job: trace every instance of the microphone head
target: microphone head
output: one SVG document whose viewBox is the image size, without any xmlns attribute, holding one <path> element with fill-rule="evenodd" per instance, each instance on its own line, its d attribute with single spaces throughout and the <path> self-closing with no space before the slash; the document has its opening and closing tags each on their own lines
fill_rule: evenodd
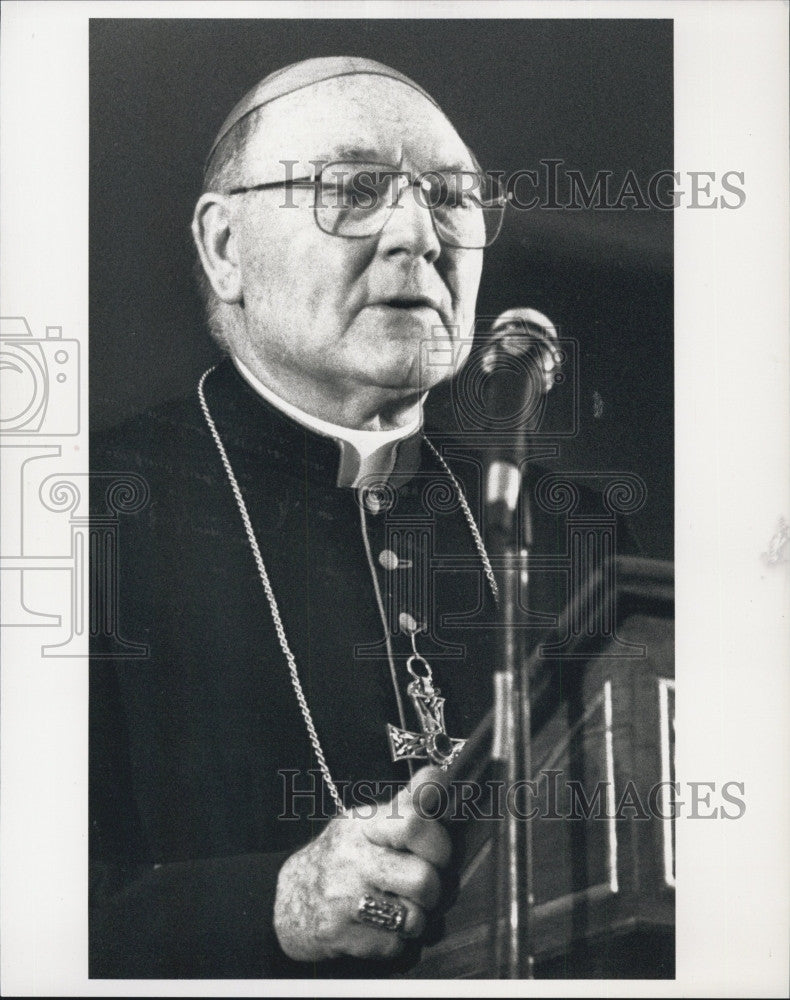
<svg viewBox="0 0 790 1000">
<path fill-rule="evenodd" d="M 497 429 L 525 432 L 536 429 L 543 407 L 543 400 L 554 384 L 556 370 L 562 361 L 556 328 L 545 315 L 530 307 L 516 307 L 501 314 L 492 324 L 489 338 L 482 347 L 476 361 L 480 376 L 476 387 L 483 412 L 487 415 L 492 430 Z"/>
<path fill-rule="evenodd" d="M 512 536 L 515 515 L 522 489 L 522 464 L 528 449 L 528 434 L 536 432 L 542 419 L 546 395 L 555 382 L 555 370 L 563 363 L 556 328 L 545 315 L 530 307 L 517 307 L 500 314 L 491 326 L 489 338 L 474 355 L 458 381 L 458 402 L 473 405 L 478 424 L 490 434 L 484 447 L 487 458 L 486 493 L 488 529 L 492 539 Z M 527 502 L 522 509 L 525 539 L 530 545 L 529 507 Z"/>
<path fill-rule="evenodd" d="M 503 357 L 526 359 L 531 356 L 530 360 L 540 374 L 540 391 L 545 394 L 553 387 L 555 370 L 562 364 L 562 357 L 557 343 L 558 335 L 555 327 L 545 315 L 530 307 L 515 307 L 500 314 L 492 323 L 489 340 L 484 351 L 481 363 L 484 371 L 491 372 L 502 363 Z"/>
<path fill-rule="evenodd" d="M 509 431 L 490 452 L 486 483 L 489 529 L 492 538 L 499 534 L 509 538 L 513 536 L 515 513 L 522 490 L 522 461 L 527 449 L 527 434 L 536 430 L 540 424 L 546 395 L 554 385 L 556 371 L 564 359 L 559 348 L 556 328 L 545 315 L 530 307 L 515 307 L 500 314 L 493 322 L 480 361 L 485 383 L 479 391 L 493 431 Z M 528 499 L 524 502 L 522 518 L 525 544 L 532 545 Z"/>
<path fill-rule="evenodd" d="M 526 434 L 537 430 L 542 419 L 547 395 L 557 379 L 556 371 L 564 362 L 564 354 L 559 345 L 557 330 L 549 319 L 537 310 L 526 307 L 516 307 L 501 314 L 491 325 L 489 337 L 473 348 L 468 361 L 453 382 L 453 399 L 458 421 L 463 429 L 480 430 L 496 434 L 498 439 L 522 438 Z"/>
</svg>

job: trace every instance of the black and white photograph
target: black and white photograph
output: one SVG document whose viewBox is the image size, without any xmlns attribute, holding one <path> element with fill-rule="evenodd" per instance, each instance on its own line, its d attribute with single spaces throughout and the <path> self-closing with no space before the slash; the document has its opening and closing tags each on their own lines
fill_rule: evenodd
<svg viewBox="0 0 790 1000">
<path fill-rule="evenodd" d="M 776 85 L 787 65 L 785 6 L 771 3 L 505 4 L 490 18 L 468 4 L 219 5 L 97 4 L 31 4 L 40 19 L 14 11 L 13 31 L 29 48 L 63 52 L 25 98 L 54 108 L 27 129 L 49 134 L 50 159 L 20 157 L 23 121 L 4 86 L 4 206 L 21 197 L 33 223 L 2 285 L 3 633 L 3 981 L 24 994 L 227 995 L 345 991 L 468 995 L 463 980 L 487 981 L 487 992 L 557 995 L 781 995 L 787 980 L 787 765 L 786 604 L 790 582 L 787 386 L 787 95 Z M 746 25 L 741 48 L 765 51 L 763 80 L 730 81 L 725 54 Z M 63 836 L 33 889 L 22 884 L 18 858 L 47 844 L 41 812 Z M 20 54 L 5 44 L 5 78 L 33 79 Z M 77 76 L 72 121 L 53 81 Z M 59 957 L 34 973 L 45 925 Z M 731 140 L 719 80 L 733 85 Z M 32 753 L 26 778 L 15 746 L 28 734 Z M 14 204 L 3 248 L 21 232 Z M 31 299 L 49 281 L 46 309 Z"/>
</svg>

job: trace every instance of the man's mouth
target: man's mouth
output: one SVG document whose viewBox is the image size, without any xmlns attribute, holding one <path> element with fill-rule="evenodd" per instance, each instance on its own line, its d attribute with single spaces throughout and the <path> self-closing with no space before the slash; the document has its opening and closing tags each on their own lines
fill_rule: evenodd
<svg viewBox="0 0 790 1000">
<path fill-rule="evenodd" d="M 407 309 L 429 308 L 438 312 L 440 308 L 438 303 L 428 296 L 414 295 L 399 295 L 383 300 L 378 304 L 394 308 Z"/>
</svg>

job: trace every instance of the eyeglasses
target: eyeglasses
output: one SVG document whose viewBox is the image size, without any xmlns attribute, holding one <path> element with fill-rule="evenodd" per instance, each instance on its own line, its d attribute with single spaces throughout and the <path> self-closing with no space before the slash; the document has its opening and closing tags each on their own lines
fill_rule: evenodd
<svg viewBox="0 0 790 1000">
<path fill-rule="evenodd" d="M 314 189 L 314 219 L 321 231 L 329 235 L 353 239 L 369 238 L 381 232 L 398 205 L 403 190 L 412 186 L 418 204 L 430 211 L 436 233 L 443 244 L 451 248 L 482 249 L 492 244 L 500 232 L 506 203 L 506 199 L 497 178 L 477 171 L 449 170 L 430 170 L 415 177 L 389 164 L 338 161 L 324 165 L 315 179 L 298 178 L 233 188 L 226 194 L 235 195 L 281 187 Z"/>
</svg>

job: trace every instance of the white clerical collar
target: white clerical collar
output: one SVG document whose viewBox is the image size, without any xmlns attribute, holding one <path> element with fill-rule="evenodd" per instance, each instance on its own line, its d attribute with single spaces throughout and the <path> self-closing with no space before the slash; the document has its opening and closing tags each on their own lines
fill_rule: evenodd
<svg viewBox="0 0 790 1000">
<path fill-rule="evenodd" d="M 269 403 L 295 421 L 320 435 L 333 438 L 340 445 L 341 454 L 337 486 L 356 487 L 364 479 L 373 476 L 386 480 L 393 470 L 397 454 L 397 444 L 420 429 L 422 421 L 422 406 L 418 406 L 416 418 L 406 426 L 384 431 L 361 430 L 331 423 L 307 413 L 280 397 L 258 379 L 239 358 L 233 356 L 234 363 L 241 374 L 254 390 Z"/>
</svg>

